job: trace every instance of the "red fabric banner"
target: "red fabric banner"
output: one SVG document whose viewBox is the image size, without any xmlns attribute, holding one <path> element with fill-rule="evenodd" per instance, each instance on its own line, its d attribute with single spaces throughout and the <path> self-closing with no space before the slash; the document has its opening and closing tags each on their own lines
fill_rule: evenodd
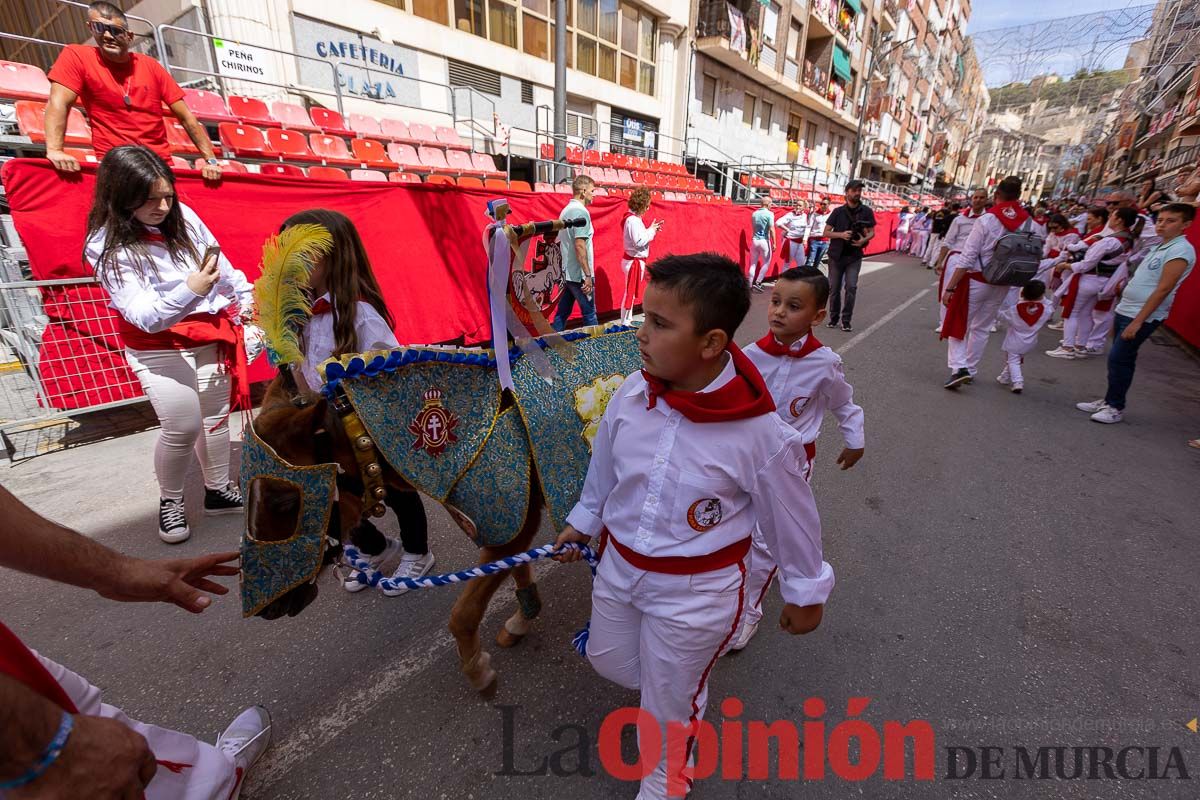
<svg viewBox="0 0 1200 800">
<path fill-rule="evenodd" d="M 1166 325 L 1194 347 L 1200 348 L 1200 269 L 1193 268 L 1192 272 L 1180 287 L 1174 299 Z M 1185 234 L 1196 250 L 1200 254 L 1200 217 L 1198 217 Z"/>
<path fill-rule="evenodd" d="M 504 195 L 512 208 L 511 222 L 555 219 L 569 198 L 565 194 L 510 192 L 442 186 L 308 180 L 228 172 L 219 184 L 203 182 L 196 171 L 178 172 L 177 195 L 201 217 L 218 239 L 226 256 L 253 281 L 258 277 L 262 243 L 294 212 L 319 207 L 341 211 L 351 218 L 361 234 L 396 324 L 398 340 L 418 345 L 464 338 L 470 344 L 489 339 L 483 230 L 489 221 L 484 212 L 487 201 Z M 95 184 L 94 167 L 75 175 L 62 175 L 40 158 L 8 161 L 0 172 L 18 232 L 26 246 L 35 280 L 87 277 L 93 273 L 82 257 L 86 221 Z M 95 287 L 64 287 L 53 291 L 70 295 L 71 303 L 58 305 L 43 336 L 43 381 L 57 408 L 70 409 L 121 399 L 137 389 L 113 389 L 131 381 L 104 291 Z M 748 265 L 751 207 L 701 203 L 656 202 L 645 216 L 647 225 L 660 218 L 665 223 L 651 247 L 651 259 L 671 254 L 713 250 Z M 622 220 L 627 201 L 614 197 L 597 197 L 590 209 L 595 230 L 596 306 L 601 315 L 617 310 L 622 295 Z M 896 214 L 876 212 L 879 227 L 867 255 L 889 250 Z M 252 379 L 268 377 L 261 358 L 252 370 Z M 778 258 L 768 274 L 779 273 Z"/>
</svg>

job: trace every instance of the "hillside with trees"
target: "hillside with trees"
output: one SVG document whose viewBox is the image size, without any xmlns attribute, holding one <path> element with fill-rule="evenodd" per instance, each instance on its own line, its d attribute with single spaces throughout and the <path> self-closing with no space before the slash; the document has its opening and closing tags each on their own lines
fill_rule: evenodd
<svg viewBox="0 0 1200 800">
<path fill-rule="evenodd" d="M 1081 70 L 1067 81 L 1045 82 L 1037 79 L 1028 83 L 1015 83 L 991 89 L 989 111 L 996 112 L 1019 108 L 1044 99 L 1049 107 L 1066 106 L 1093 106 L 1124 86 L 1129 80 L 1129 76 L 1124 70 L 1096 71 Z M 1035 88 L 1034 84 L 1041 84 Z"/>
</svg>

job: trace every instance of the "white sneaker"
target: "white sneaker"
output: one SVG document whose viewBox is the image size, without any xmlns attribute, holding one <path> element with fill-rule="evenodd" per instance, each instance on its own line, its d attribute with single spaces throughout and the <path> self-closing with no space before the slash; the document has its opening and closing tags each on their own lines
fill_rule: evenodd
<svg viewBox="0 0 1200 800">
<path fill-rule="evenodd" d="M 743 626 L 737 639 L 730 649 L 730 652 L 740 651 L 747 646 L 758 630 L 759 622 L 754 622 L 756 623 L 743 625 Z"/>
<path fill-rule="evenodd" d="M 1104 399 L 1099 399 L 1094 401 L 1077 403 L 1075 407 L 1079 410 L 1089 414 L 1093 414 L 1098 412 L 1107 407 L 1107 405 Z"/>
<path fill-rule="evenodd" d="M 405 553 L 400 563 L 390 577 L 394 580 L 404 578 L 415 579 L 425 576 L 433 566 L 435 562 L 434 554 L 430 551 L 423 555 L 416 555 Z M 383 594 L 390 597 L 398 596 L 408 592 L 409 588 L 403 584 L 391 589 L 382 589 Z"/>
<path fill-rule="evenodd" d="M 236 784 L 229 800 L 235 800 L 240 794 L 247 773 L 259 760 L 269 747 L 271 739 L 271 718 L 269 712 L 263 706 L 251 706 L 240 713 L 220 736 L 215 745 L 217 749 L 227 754 L 233 759 L 236 770 Z"/>
<path fill-rule="evenodd" d="M 1011 387 L 1011 392 L 1015 394 L 1020 394 L 1023 390 L 1023 382 L 1012 382 Z"/>
<path fill-rule="evenodd" d="M 1072 348 L 1068 348 L 1060 345 L 1059 347 L 1053 350 L 1045 351 L 1045 354 L 1050 357 L 1071 360 L 1075 359 L 1079 357 L 1076 351 Z"/>
<path fill-rule="evenodd" d="M 1011 385 L 1013 382 L 1009 371 L 1006 367 L 1000 375 L 996 377 L 997 382 L 1003 385 Z"/>
<path fill-rule="evenodd" d="M 1120 423 L 1123 419 L 1123 412 L 1110 406 L 1106 406 L 1089 417 L 1094 421 L 1101 423 L 1107 424 Z"/>
<path fill-rule="evenodd" d="M 989 330 L 989 333 L 997 332 L 998 328 L 996 324 L 992 324 Z"/>
<path fill-rule="evenodd" d="M 938 325 L 934 330 L 935 333 L 940 334 L 941 334 L 942 330 L 942 325 Z"/>
<path fill-rule="evenodd" d="M 390 559 L 402 553 L 403 549 L 400 541 L 389 537 L 385 537 L 386 543 L 384 551 L 377 555 L 367 557 L 367 561 L 371 568 L 377 571 Z M 367 584 L 357 580 L 358 576 L 363 573 L 357 569 L 353 569 L 343 582 L 344 589 L 349 592 L 355 593 L 367 588 Z"/>
<path fill-rule="evenodd" d="M 1088 356 L 1099 356 L 1104 354 L 1104 346 L 1100 346 L 1095 348 L 1089 347 L 1085 351 Z"/>
<path fill-rule="evenodd" d="M 1051 322 L 1046 325 L 1046 328 L 1050 330 L 1061 331 L 1065 328 L 1065 323 L 1061 320 Z"/>
</svg>

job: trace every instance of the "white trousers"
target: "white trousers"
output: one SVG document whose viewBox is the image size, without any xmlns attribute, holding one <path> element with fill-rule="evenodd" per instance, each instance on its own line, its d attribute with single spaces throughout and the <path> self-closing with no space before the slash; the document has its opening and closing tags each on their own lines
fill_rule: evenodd
<svg viewBox="0 0 1200 800">
<path fill-rule="evenodd" d="M 153 407 L 161 426 L 161 432 L 156 445 L 154 464 L 162 498 L 182 499 L 186 475 L 194 451 L 199 459 L 207 489 L 222 489 L 230 482 L 230 440 L 228 418 L 230 407 L 230 379 L 218 357 L 218 345 L 212 344 L 189 350 L 126 351 L 126 357 Z"/>
<path fill-rule="evenodd" d="M 961 291 L 965 286 L 969 288 L 969 309 L 966 338 L 962 339 L 948 338 L 948 365 L 951 370 L 967 369 L 973 376 L 984 354 L 991 327 L 995 324 L 1000 308 L 1008 296 L 1009 286 L 994 286 L 966 278 L 957 283 L 956 291 Z"/>
<path fill-rule="evenodd" d="M 1070 347 L 1087 347 L 1094 327 L 1093 312 L 1100 292 L 1107 280 L 1091 273 L 1081 276 L 1071 316 L 1064 321 L 1063 345 Z"/>
<path fill-rule="evenodd" d="M 802 239 L 789 242 L 789 257 L 787 262 L 783 266 L 784 270 L 805 265 L 806 257 L 804 242 Z"/>
<path fill-rule="evenodd" d="M 632 320 L 634 307 L 637 302 L 642 281 L 644 277 L 644 260 L 640 260 L 643 266 L 638 270 L 638 274 L 631 279 L 630 272 L 634 261 L 629 259 L 622 259 L 621 263 L 624 279 L 624 286 L 620 309 L 620 320 L 622 324 L 630 324 Z"/>
<path fill-rule="evenodd" d="M 959 254 L 948 255 L 943 268 L 943 274 L 940 285 L 942 290 L 949 284 L 959 263 Z M 937 304 L 939 316 L 939 327 L 944 321 L 947 310 L 946 306 L 943 304 L 941 295 L 939 295 Z"/>
<path fill-rule="evenodd" d="M 925 245 L 929 234 L 925 231 L 916 231 L 911 233 L 908 251 L 910 255 L 914 255 L 919 257 L 923 255 Z"/>
<path fill-rule="evenodd" d="M 147 800 L 224 800 L 231 797 L 241 778 L 231 756 L 187 734 L 130 719 L 120 709 L 102 702 L 101 690 L 77 674 L 35 652 L 38 659 L 83 715 L 104 717 L 118 721 L 145 738 L 158 763 L 158 768 L 144 795 Z"/>
<path fill-rule="evenodd" d="M 937 234 L 931 234 L 923 255 L 923 262 L 927 265 L 932 265 L 940 249 L 942 237 Z"/>
<path fill-rule="evenodd" d="M 772 250 L 770 241 L 756 238 L 752 240 L 750 252 L 749 269 L 749 279 L 752 284 L 761 283 L 764 279 L 771 262 Z"/>
<path fill-rule="evenodd" d="M 1091 333 L 1086 346 L 1091 350 L 1100 350 L 1104 348 L 1113 328 L 1115 317 L 1116 301 L 1108 311 L 1101 311 L 1093 308 Z"/>
<path fill-rule="evenodd" d="M 661 725 L 662 752 L 656 768 L 642 780 L 636 800 L 661 800 L 667 797 L 667 760 L 676 766 L 687 763 L 687 753 L 668 753 L 666 725 L 673 722 L 676 732 L 703 718 L 707 701 L 707 680 L 722 651 L 732 642 L 745 601 L 746 562 L 696 575 L 673 575 L 644 571 L 629 564 L 611 545 L 605 549 L 593 586 L 592 609 L 587 655 L 598 674 L 626 688 L 641 690 L 641 707 Z M 654 758 L 652 750 L 643 757 Z"/>
<path fill-rule="evenodd" d="M 1014 384 L 1023 384 L 1023 374 L 1022 370 L 1023 358 L 1023 354 L 1012 353 L 1005 351 L 1006 361 L 1006 370 Z"/>
</svg>

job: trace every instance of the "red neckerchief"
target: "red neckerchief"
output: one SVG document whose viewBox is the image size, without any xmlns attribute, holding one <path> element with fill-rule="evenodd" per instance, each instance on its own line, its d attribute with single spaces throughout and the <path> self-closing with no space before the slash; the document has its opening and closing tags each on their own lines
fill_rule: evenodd
<svg viewBox="0 0 1200 800">
<path fill-rule="evenodd" d="M 753 364 L 732 341 L 728 348 L 737 374 L 729 383 L 712 392 L 685 392 L 667 388 L 663 381 L 643 370 L 642 374 L 647 384 L 649 399 L 646 410 L 654 409 L 659 398 L 691 421 L 700 423 L 732 421 L 756 417 L 774 412 L 776 407 L 762 377 Z"/>
<path fill-rule="evenodd" d="M 1099 227 L 1086 232 L 1082 240 L 1086 244 L 1090 246 L 1102 238 L 1101 233 L 1103 231 L 1103 227 Z"/>
<path fill-rule="evenodd" d="M 986 212 L 993 214 L 1009 232 L 1015 232 L 1030 216 L 1017 200 L 998 203 Z"/>
<path fill-rule="evenodd" d="M 156 243 L 165 243 L 165 238 L 159 231 L 154 231 L 144 230 L 138 238 L 141 241 Z"/>
<path fill-rule="evenodd" d="M 314 316 L 331 312 L 332 306 L 328 298 L 322 296 L 312 303 L 312 316 Z"/>
<path fill-rule="evenodd" d="M 986 211 L 982 211 L 975 213 L 969 208 L 963 212 L 963 216 L 965 216 L 970 219 L 974 219 L 982 216 Z"/>
<path fill-rule="evenodd" d="M 814 334 L 810 332 L 806 340 L 799 350 L 792 350 L 790 346 L 785 346 L 780 343 L 773 334 L 769 333 L 756 342 L 757 346 L 765 353 L 774 356 L 783 356 L 795 358 L 802 358 L 823 346 L 821 342 L 817 340 Z"/>
<path fill-rule="evenodd" d="M 1024 301 L 1017 304 L 1017 313 L 1024 322 L 1031 327 L 1035 326 L 1045 309 L 1045 305 L 1039 301 Z"/>
<path fill-rule="evenodd" d="M 1045 225 L 1048 220 L 1048 216 L 1043 214 L 1043 215 L 1034 215 L 1034 221 L 1040 225 Z"/>
</svg>

